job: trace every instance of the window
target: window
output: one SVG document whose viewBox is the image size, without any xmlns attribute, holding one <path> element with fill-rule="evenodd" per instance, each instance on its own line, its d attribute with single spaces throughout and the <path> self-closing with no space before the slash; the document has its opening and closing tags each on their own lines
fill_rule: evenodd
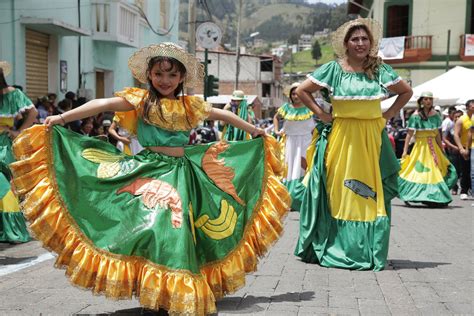
<svg viewBox="0 0 474 316">
<path fill-rule="evenodd" d="M 388 7 L 387 13 L 386 28 L 386 33 L 385 37 L 409 36 L 409 5 L 393 5 Z"/>
</svg>

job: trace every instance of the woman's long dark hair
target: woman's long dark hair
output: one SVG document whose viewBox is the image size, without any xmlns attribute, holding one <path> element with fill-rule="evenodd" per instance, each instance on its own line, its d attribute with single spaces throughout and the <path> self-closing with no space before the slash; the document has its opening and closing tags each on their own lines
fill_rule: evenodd
<svg viewBox="0 0 474 316">
<path fill-rule="evenodd" d="M 428 119 L 428 117 L 424 110 L 424 105 L 422 105 L 422 101 L 424 97 L 421 97 L 417 99 L 418 116 L 419 115 L 423 121 Z M 430 110 L 431 112 L 431 109 Z"/>
<path fill-rule="evenodd" d="M 290 89 L 289 94 L 289 98 L 293 106 L 294 102 L 294 101 L 292 97 L 292 92 L 298 87 L 294 87 Z"/>
<path fill-rule="evenodd" d="M 3 70 L 3 68 L 0 68 L 0 105 L 4 104 L 3 103 L 3 99 L 4 95 L 3 90 L 4 89 L 8 87 L 8 85 L 5 78 Z"/>
<path fill-rule="evenodd" d="M 147 75 L 150 73 L 155 64 L 160 63 L 160 70 L 168 72 L 176 68 L 180 74 L 183 79 L 186 74 L 186 69 L 184 65 L 180 62 L 172 57 L 156 56 L 151 58 L 148 63 L 147 70 Z M 148 95 L 144 103 L 143 116 L 144 122 L 150 123 L 149 118 L 149 114 L 150 106 L 154 104 L 158 104 L 163 96 L 159 92 L 153 85 L 149 77 L 148 78 Z M 180 94 L 183 93 L 184 81 L 179 84 L 177 88 L 174 92 L 174 96 L 176 97 Z M 165 120 L 162 110 L 162 106 L 158 106 L 159 114 L 162 120 Z M 183 107 L 184 105 L 184 98 L 183 100 Z"/>
</svg>

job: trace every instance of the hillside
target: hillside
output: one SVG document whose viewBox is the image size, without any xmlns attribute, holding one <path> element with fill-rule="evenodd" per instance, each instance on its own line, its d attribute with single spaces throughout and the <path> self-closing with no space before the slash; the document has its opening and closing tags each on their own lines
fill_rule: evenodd
<svg viewBox="0 0 474 316">
<path fill-rule="evenodd" d="M 301 0 L 245 0 L 243 10 L 241 28 L 241 39 L 246 40 L 252 32 L 259 32 L 258 38 L 270 43 L 279 41 L 295 43 L 300 34 L 312 34 L 326 28 L 335 29 L 349 19 L 347 15 L 346 3 L 338 5 L 330 5 L 322 3 L 308 4 Z M 207 8 L 199 2 L 196 9 L 197 22 L 212 21 L 220 26 L 223 32 L 223 38 L 222 43 L 235 47 L 237 24 L 237 10 L 238 2 L 230 0 L 206 0 Z M 183 37 L 187 35 L 188 1 L 180 1 L 180 29 Z"/>
<path fill-rule="evenodd" d="M 325 63 L 330 61 L 334 59 L 334 55 L 333 50 L 331 44 L 327 43 L 321 43 L 321 49 L 322 57 L 317 61 L 312 58 L 311 54 L 311 50 L 307 50 L 299 52 L 293 54 L 291 59 L 286 62 L 283 71 L 286 73 L 297 73 L 299 72 L 306 73 L 314 71 L 317 67 L 317 66 Z"/>
</svg>

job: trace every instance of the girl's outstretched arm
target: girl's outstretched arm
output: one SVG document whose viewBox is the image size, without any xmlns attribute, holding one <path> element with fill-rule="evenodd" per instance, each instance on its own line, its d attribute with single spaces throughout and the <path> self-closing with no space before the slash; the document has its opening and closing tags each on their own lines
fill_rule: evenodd
<svg viewBox="0 0 474 316">
<path fill-rule="evenodd" d="M 69 122 L 82 119 L 88 117 L 94 116 L 102 112 L 108 111 L 113 112 L 117 111 L 118 112 L 131 111 L 135 107 L 123 98 L 119 97 L 111 97 L 113 98 L 95 99 L 90 101 L 81 106 L 67 112 L 63 114 L 50 116 L 45 119 L 44 123 L 47 127 L 57 124 L 63 125 Z"/>
<path fill-rule="evenodd" d="M 232 112 L 225 110 L 213 108 L 210 113 L 209 118 L 211 120 L 218 120 L 223 121 L 249 133 L 254 137 L 261 135 L 265 135 L 265 131 L 243 120 Z"/>
</svg>

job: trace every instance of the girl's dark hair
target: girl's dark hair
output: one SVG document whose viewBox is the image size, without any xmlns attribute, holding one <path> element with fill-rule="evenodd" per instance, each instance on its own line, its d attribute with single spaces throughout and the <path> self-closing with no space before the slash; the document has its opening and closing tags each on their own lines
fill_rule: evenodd
<svg viewBox="0 0 474 316">
<path fill-rule="evenodd" d="M 161 56 L 151 57 L 148 63 L 147 70 L 147 75 L 149 74 L 156 63 L 160 64 L 160 70 L 168 72 L 174 69 L 177 69 L 183 79 L 186 74 L 186 69 L 184 65 L 180 62 L 174 58 L 170 57 Z M 148 95 L 144 102 L 143 114 L 143 118 L 145 122 L 149 123 L 149 114 L 150 106 L 154 104 L 159 104 L 160 100 L 163 96 L 159 92 L 153 85 L 151 80 L 147 76 L 148 86 Z M 179 84 L 177 88 L 174 92 L 175 97 L 182 93 L 183 93 L 184 81 Z M 162 120 L 165 120 L 163 114 L 161 106 L 158 106 L 159 114 Z M 183 100 L 183 107 L 184 105 L 184 98 Z"/>
<path fill-rule="evenodd" d="M 346 33 L 344 37 L 344 43 L 347 44 L 347 43 L 354 32 L 358 30 L 364 30 L 367 34 L 369 38 L 371 44 L 369 54 L 363 64 L 363 68 L 365 73 L 372 81 L 375 77 L 375 75 L 378 71 L 378 69 L 382 62 L 381 58 L 377 56 L 371 56 L 370 51 L 374 44 L 374 40 L 373 35 L 370 29 L 364 24 L 355 25 L 350 28 Z"/>
<path fill-rule="evenodd" d="M 0 68 L 0 105 L 4 104 L 3 103 L 3 99 L 4 95 L 3 90 L 4 89 L 8 87 L 8 85 L 5 78 L 3 70 L 3 68 Z"/>
</svg>

